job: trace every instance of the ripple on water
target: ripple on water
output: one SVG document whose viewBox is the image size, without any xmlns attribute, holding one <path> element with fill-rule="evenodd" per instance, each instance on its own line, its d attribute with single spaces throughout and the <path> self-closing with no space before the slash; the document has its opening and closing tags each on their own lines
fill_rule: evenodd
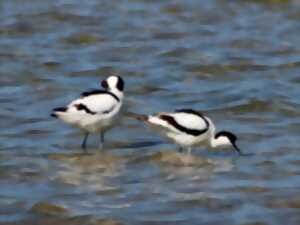
<svg viewBox="0 0 300 225">
<path fill-rule="evenodd" d="M 56 216 L 61 215 L 59 216 L 65 215 L 69 213 L 69 210 L 65 207 L 61 205 L 45 202 L 39 202 L 35 204 L 34 204 L 31 209 L 31 212 L 39 214 L 47 215 L 52 216 Z"/>
<path fill-rule="evenodd" d="M 65 43 L 68 44 L 75 45 L 90 44 L 88 45 L 99 43 L 106 40 L 102 37 L 99 37 L 84 33 L 75 33 L 77 34 L 72 34 L 72 35 L 64 39 Z"/>
<path fill-rule="evenodd" d="M 166 165 L 183 167 L 188 166 L 186 167 L 204 168 L 208 168 L 213 167 L 218 165 L 219 166 L 223 164 L 225 169 L 227 163 L 228 168 L 232 167 L 230 160 L 223 159 L 212 159 L 199 156 L 192 153 L 192 154 L 183 153 L 179 153 L 175 151 L 171 151 L 165 150 L 166 151 L 161 151 L 153 154 L 149 154 L 145 156 L 133 158 L 130 162 L 131 163 L 142 163 L 147 162 Z"/>
<path fill-rule="evenodd" d="M 173 202 L 181 208 L 183 207 L 186 208 L 193 208 L 195 207 L 210 212 L 219 212 L 217 213 L 230 211 L 232 212 L 238 210 L 242 205 L 242 201 L 238 200 L 231 200 L 224 198 L 220 198 L 216 196 L 214 196 L 205 192 L 200 192 L 198 193 L 176 193 Z"/>
<path fill-rule="evenodd" d="M 52 224 L 59 225 L 84 225 L 82 224 L 89 225 L 123 225 L 123 223 L 117 220 L 116 220 L 109 218 L 105 219 L 105 218 L 101 219 L 90 216 L 71 216 L 69 217 L 49 217 L 33 219 L 32 220 L 28 219 L 22 220 L 15 222 L 6 222 L 4 223 L 0 222 L 1 225 L 21 225 L 25 224 L 44 225 L 54 225 Z"/>
<path fill-rule="evenodd" d="M 49 159 L 61 161 L 58 165 L 58 171 L 54 175 L 53 179 L 57 182 L 78 187 L 89 190 L 93 190 L 99 194 L 109 194 L 111 195 L 119 193 L 122 190 L 117 187 L 112 187 L 106 183 L 106 178 L 111 177 L 116 177 L 120 175 L 125 166 L 126 159 L 109 153 L 101 152 L 93 154 L 88 154 L 84 153 L 80 154 L 53 154 L 49 155 Z"/>
<path fill-rule="evenodd" d="M 273 199 L 266 202 L 265 204 L 267 208 L 285 209 L 300 209 L 300 199 L 298 198 L 292 198 L 290 199 Z"/>
</svg>

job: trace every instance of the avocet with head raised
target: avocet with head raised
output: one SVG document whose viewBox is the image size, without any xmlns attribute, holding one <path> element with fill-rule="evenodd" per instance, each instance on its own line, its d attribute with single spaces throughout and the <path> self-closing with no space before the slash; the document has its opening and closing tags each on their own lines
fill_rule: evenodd
<svg viewBox="0 0 300 225">
<path fill-rule="evenodd" d="M 85 135 L 82 144 L 82 148 L 85 149 L 87 140 L 89 133 L 99 133 L 101 138 L 99 148 L 103 148 L 104 138 L 104 133 L 115 125 L 118 119 L 120 110 L 123 102 L 124 91 L 124 82 L 122 78 L 118 76 L 111 76 L 104 80 L 103 80 L 101 84 L 104 90 L 94 90 L 81 93 L 81 97 L 73 101 L 65 107 L 61 107 L 53 109 L 51 116 L 56 117 L 60 119 L 66 123 L 79 128 L 84 131 Z"/>
<path fill-rule="evenodd" d="M 200 144 L 205 144 L 213 148 L 226 147 L 233 147 L 241 156 L 242 154 L 236 143 L 237 137 L 232 133 L 228 131 L 222 131 L 215 133 L 216 129 L 213 123 L 209 118 L 194 110 L 190 109 L 181 109 L 176 111 L 172 113 L 163 112 L 152 115 L 138 115 L 133 113 L 132 116 L 147 123 L 162 135 L 170 139 L 175 143 L 179 145 L 180 151 L 184 148 L 187 148 L 190 154 L 191 147 Z"/>
</svg>

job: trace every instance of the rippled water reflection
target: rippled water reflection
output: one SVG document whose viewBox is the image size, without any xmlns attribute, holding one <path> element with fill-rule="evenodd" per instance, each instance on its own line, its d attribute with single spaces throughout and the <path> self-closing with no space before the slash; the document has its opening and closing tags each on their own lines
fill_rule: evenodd
<svg viewBox="0 0 300 225">
<path fill-rule="evenodd" d="M 161 1 L 73 1 L 59 0 L 55 1 L 12 0 L 0 2 L 0 117 L 0 184 L 1 188 L 0 215 L 0 224 L 219 224 L 300 224 L 300 156 L 299 145 L 300 123 L 299 99 L 300 71 L 299 25 L 300 5 L 297 1 L 289 0 L 239 1 L 207 0 L 199 1 L 194 0 L 169 2 Z M 79 147 L 82 134 L 49 117 L 52 108 L 67 103 L 83 90 L 97 87 L 102 79 L 112 73 L 117 73 L 123 76 L 126 82 L 126 110 L 141 113 L 149 113 L 191 107 L 205 112 L 216 121 L 218 127 L 236 132 L 239 137 L 239 144 L 245 152 L 252 153 L 252 157 L 239 157 L 232 151 L 209 151 L 202 147 L 195 149 L 190 157 L 176 152 L 176 147 L 148 130 L 144 125 L 125 116 L 120 127 L 108 132 L 106 151 L 102 152 L 92 147 L 97 145 L 97 137 L 91 137 L 89 155 L 84 155 Z"/>
</svg>

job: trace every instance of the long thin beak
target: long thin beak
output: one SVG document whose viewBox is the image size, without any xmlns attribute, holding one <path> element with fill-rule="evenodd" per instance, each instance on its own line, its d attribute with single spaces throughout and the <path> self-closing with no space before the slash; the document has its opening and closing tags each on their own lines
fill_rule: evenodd
<svg viewBox="0 0 300 225">
<path fill-rule="evenodd" d="M 239 153 L 239 155 L 243 156 L 246 154 L 242 153 L 242 152 L 239 148 L 234 142 L 233 145 L 233 146 L 235 150 Z"/>
<path fill-rule="evenodd" d="M 234 149 L 238 152 L 240 156 L 250 156 L 254 154 L 250 153 L 243 153 L 238 146 L 234 143 L 233 145 Z"/>
</svg>

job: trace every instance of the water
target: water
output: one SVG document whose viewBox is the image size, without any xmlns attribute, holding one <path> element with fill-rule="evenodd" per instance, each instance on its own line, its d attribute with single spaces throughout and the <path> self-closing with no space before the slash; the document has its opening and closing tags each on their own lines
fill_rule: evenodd
<svg viewBox="0 0 300 225">
<path fill-rule="evenodd" d="M 12 0 L 0 2 L 0 118 L 0 187 L 0 224 L 186 224 L 300 224 L 300 153 L 299 148 L 300 116 L 300 49 L 299 45 L 300 27 L 300 5 L 298 1 L 279 0 L 251 1 L 195 0 L 166 2 L 162 1 L 103 1 L 43 0 Z M 253 153 L 252 157 L 239 157 L 232 151 L 212 152 L 202 147 L 194 149 L 192 159 L 176 152 L 176 147 L 149 130 L 142 124 L 125 116 L 120 126 L 106 135 L 106 150 L 102 152 L 96 149 L 99 137 L 93 136 L 89 142 L 89 155 L 83 155 L 79 145 L 83 135 L 49 116 L 51 109 L 65 104 L 87 89 L 98 87 L 101 80 L 111 73 L 119 73 L 126 80 L 126 110 L 141 113 L 151 113 L 159 111 L 170 111 L 176 108 L 193 108 L 207 113 L 216 123 L 219 128 L 234 131 L 239 137 L 238 143 L 244 152 Z M 187 166 L 186 160 L 193 162 Z"/>
</svg>

